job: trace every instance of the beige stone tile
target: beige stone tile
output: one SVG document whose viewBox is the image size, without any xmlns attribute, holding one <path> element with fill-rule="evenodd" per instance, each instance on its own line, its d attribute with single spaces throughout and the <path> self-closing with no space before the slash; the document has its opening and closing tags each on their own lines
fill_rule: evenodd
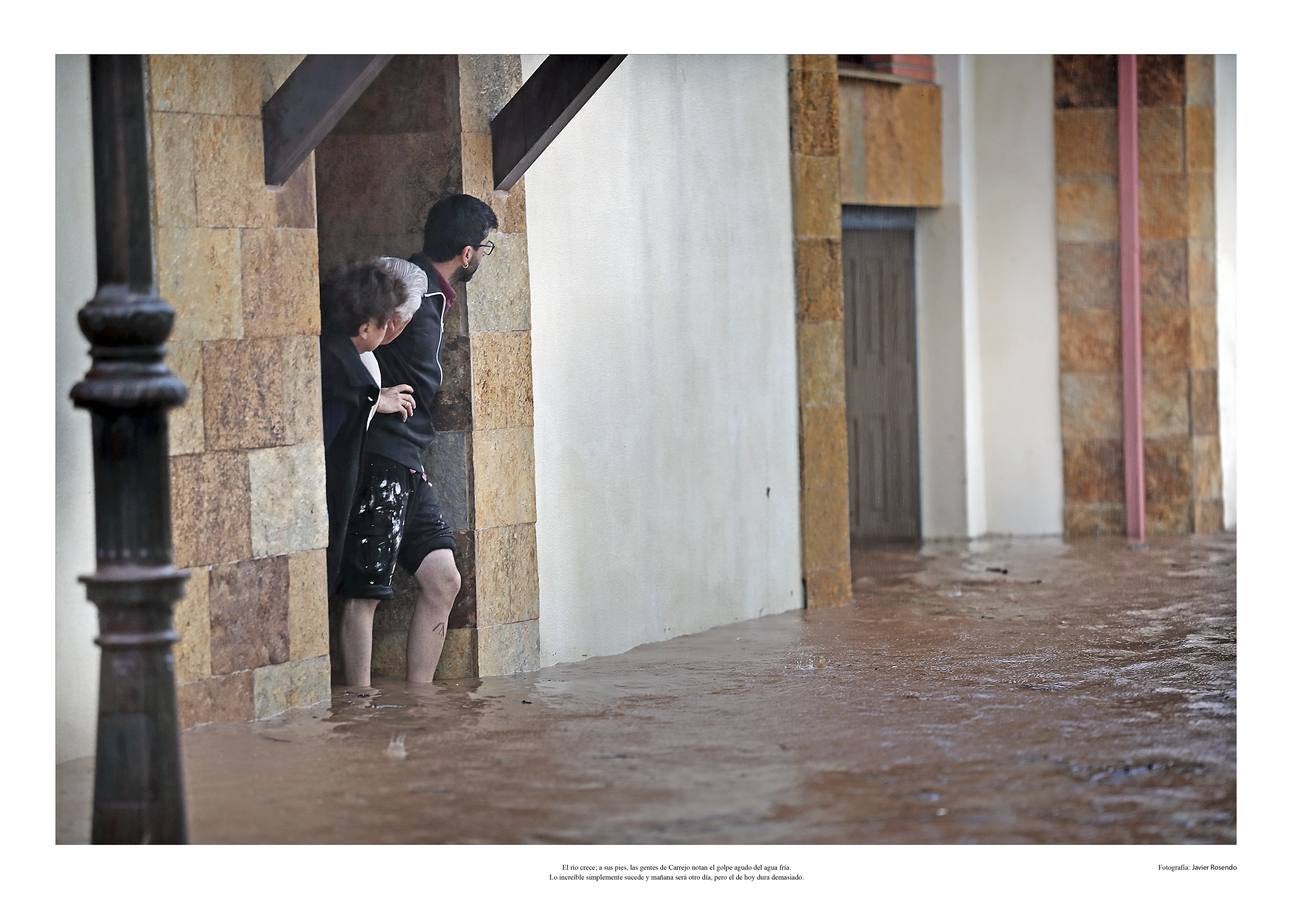
<svg viewBox="0 0 1293 900">
<path fill-rule="evenodd" d="M 251 451 L 248 455 L 250 490 L 250 523 L 252 550 L 257 557 L 325 548 L 327 544 L 327 521 L 323 443 L 310 443 Z"/>
<path fill-rule="evenodd" d="M 1189 238 L 1213 237 L 1215 231 L 1215 215 L 1214 182 L 1212 173 L 1190 174 L 1188 187 L 1189 225 Z"/>
<path fill-rule="evenodd" d="M 478 677 L 510 675 L 533 671 L 539 669 L 539 624 L 537 620 L 482 627 L 477 628 Z"/>
<path fill-rule="evenodd" d="M 1214 106 L 1215 90 L 1215 57 L 1211 55 L 1190 54 L 1185 56 L 1186 102 L 1189 107 L 1205 106 L 1210 107 Z"/>
<path fill-rule="evenodd" d="M 1120 308 L 1120 267 L 1119 247 L 1116 242 L 1091 243 L 1062 241 L 1057 244 L 1058 295 L 1061 309 L 1086 307 L 1116 310 Z"/>
<path fill-rule="evenodd" d="M 240 58 L 228 55 L 205 54 L 201 55 L 152 55 L 148 57 L 150 94 L 153 109 L 160 111 L 227 115 L 260 116 L 259 83 L 252 80 L 251 71 L 245 64 L 238 64 Z"/>
<path fill-rule="evenodd" d="M 317 214 L 315 188 L 315 158 L 313 152 L 296 169 L 281 188 L 267 187 L 268 195 L 275 212 L 274 220 L 278 227 L 316 230 L 317 226 Z"/>
<path fill-rule="evenodd" d="M 1185 58 L 1181 55 L 1164 55 L 1138 54 L 1136 58 L 1138 97 L 1138 105 L 1142 107 L 1157 106 L 1184 107 L 1186 98 L 1185 81 Z"/>
<path fill-rule="evenodd" d="M 848 434 L 846 417 L 840 404 L 820 407 L 806 407 L 800 411 L 802 460 L 805 470 L 805 485 L 838 483 L 840 471 L 847 472 L 848 460 Z"/>
<path fill-rule="evenodd" d="M 1196 436 L 1217 434 L 1219 430 L 1219 415 L 1217 385 L 1217 372 L 1213 369 L 1194 370 L 1189 373 L 1190 389 L 1190 403 L 1191 433 Z"/>
<path fill-rule="evenodd" d="M 220 675 L 289 661 L 288 586 L 288 560 L 284 555 L 270 558 L 249 559 L 229 564 L 213 566 L 210 573 L 209 598 L 211 637 L 211 664 L 213 673 Z"/>
<path fill-rule="evenodd" d="M 322 441 L 322 416 L 321 383 L 318 339 L 313 336 L 285 337 L 278 342 L 282 360 L 284 404 L 283 417 L 287 444 Z"/>
<path fill-rule="evenodd" d="M 1166 500 L 1147 501 L 1145 510 L 1146 528 L 1149 537 L 1184 535 L 1192 532 L 1192 524 L 1193 502 L 1187 498 L 1173 498 Z"/>
<path fill-rule="evenodd" d="M 206 446 L 211 449 L 249 449 L 287 444 L 286 409 L 283 370 L 282 341 L 274 339 L 248 339 L 239 341 L 210 341 L 203 344 L 204 422 Z"/>
<path fill-rule="evenodd" d="M 831 567 L 816 569 L 805 572 L 806 606 L 813 609 L 839 607 L 847 605 L 852 601 L 852 572 L 849 565 L 839 565 Z"/>
<path fill-rule="evenodd" d="M 490 132 L 464 131 L 461 135 L 463 192 L 479 198 L 491 198 L 494 190 L 492 139 Z"/>
<path fill-rule="evenodd" d="M 482 627 L 524 621 L 539 618 L 539 586 L 535 527 L 531 524 L 482 529 L 476 533 L 476 612 L 478 625 Z"/>
<path fill-rule="evenodd" d="M 936 206 L 941 203 L 941 96 L 938 86 L 917 84 L 896 85 L 877 82 L 863 82 L 863 118 L 865 157 L 865 202 L 879 205 Z"/>
<path fill-rule="evenodd" d="M 478 529 L 535 522 L 534 454 L 532 428 L 523 427 L 473 432 L 472 455 L 474 470 L 475 523 Z"/>
<path fill-rule="evenodd" d="M 274 198 L 265 182 L 262 123 L 260 117 L 204 116 L 198 121 L 195 134 L 195 174 L 197 214 L 200 225 L 215 227 L 267 227 L 277 224 L 277 210 Z"/>
<path fill-rule="evenodd" d="M 447 680 L 470 679 L 477 677 L 476 628 L 450 628 L 446 634 L 446 638 L 440 661 L 434 676 L 436 680 Z"/>
<path fill-rule="evenodd" d="M 1066 503 L 1064 511 L 1064 532 L 1066 538 L 1122 535 L 1126 532 L 1124 503 Z"/>
<path fill-rule="evenodd" d="M 1054 114 L 1054 129 L 1056 176 L 1080 175 L 1116 175 L 1118 168 L 1118 127 L 1116 110 L 1095 108 L 1057 109 Z"/>
<path fill-rule="evenodd" d="M 1193 437 L 1193 452 L 1194 496 L 1196 500 L 1214 500 L 1222 497 L 1222 471 L 1220 439 L 1215 435 Z"/>
<path fill-rule="evenodd" d="M 1193 498 L 1193 485 L 1192 468 L 1193 454 L 1192 439 L 1187 436 L 1157 439 L 1145 438 L 1145 483 L 1147 518 L 1152 507 L 1163 512 L 1155 518 L 1171 520 L 1174 524 L 1184 506 L 1185 526 L 1187 530 L 1190 510 Z M 1173 523 L 1173 533 L 1179 533 Z"/>
<path fill-rule="evenodd" d="M 1196 500 L 1194 504 L 1193 517 L 1194 533 L 1207 534 L 1217 534 L 1225 531 L 1224 520 L 1224 501 L 1220 499 L 1212 500 Z"/>
<path fill-rule="evenodd" d="M 1215 128 L 1214 111 L 1211 106 L 1193 106 L 1185 109 L 1186 133 L 1186 154 L 1188 171 L 1192 173 L 1209 173 L 1215 169 Z"/>
<path fill-rule="evenodd" d="M 174 555 L 177 567 L 192 567 L 243 559 L 251 555 L 249 520 L 249 494 L 247 460 L 243 453 L 204 453 L 171 458 L 171 495 Z"/>
<path fill-rule="evenodd" d="M 839 160 L 833 157 L 815 157 L 792 153 L 793 209 L 795 236 L 802 238 L 817 238 L 840 239 L 841 231 L 840 221 Z"/>
<path fill-rule="evenodd" d="M 254 677 L 251 669 L 224 676 L 215 676 L 179 686 L 177 693 L 178 709 L 181 729 L 196 725 L 217 722 L 247 722 L 254 718 Z"/>
<path fill-rule="evenodd" d="M 1188 309 L 1156 307 L 1142 310 L 1142 360 L 1145 368 L 1169 368 L 1186 369 L 1190 368 L 1190 313 Z"/>
<path fill-rule="evenodd" d="M 1121 374 L 1066 373 L 1060 375 L 1062 436 L 1065 442 L 1087 439 L 1120 439 L 1122 435 Z"/>
<path fill-rule="evenodd" d="M 172 456 L 201 452 L 204 448 L 202 366 L 201 344 L 195 341 L 168 342 L 166 361 L 169 369 L 184 382 L 188 389 L 188 396 L 184 404 L 171 410 L 168 417 L 169 451 Z"/>
<path fill-rule="evenodd" d="M 328 655 L 329 651 L 329 637 L 326 550 L 304 552 L 288 556 L 288 579 L 289 659 L 296 660 Z"/>
<path fill-rule="evenodd" d="M 236 230 L 226 229 L 158 227 L 157 232 L 157 253 L 156 262 L 159 292 L 176 310 L 175 324 L 171 337 L 174 341 L 238 338 L 242 336 L 240 233 Z"/>
<path fill-rule="evenodd" d="M 469 333 L 501 331 L 530 331 L 530 297 L 528 243 L 525 234 L 503 234 L 495 231 L 490 238 L 496 245 L 494 252 L 483 260 L 472 281 L 465 287 Z"/>
<path fill-rule="evenodd" d="M 255 60 L 259 66 L 252 71 L 259 73 L 260 95 L 261 102 L 267 102 L 282 85 L 306 56 L 303 54 L 270 54 L 258 56 L 240 58 Z"/>
<path fill-rule="evenodd" d="M 153 162 L 153 188 L 156 205 L 156 225 L 167 227 L 195 227 L 198 223 L 196 210 L 194 136 L 198 120 L 196 116 L 185 114 L 157 112 L 150 118 Z"/>
<path fill-rule="evenodd" d="M 1215 242 L 1210 238 L 1191 238 L 1188 242 L 1188 297 L 1191 305 L 1212 306 L 1217 300 L 1216 283 Z"/>
<path fill-rule="evenodd" d="M 821 406 L 845 403 L 843 323 L 838 321 L 828 322 L 801 322 L 797 328 L 799 395 L 801 406 Z"/>
<path fill-rule="evenodd" d="M 840 117 L 838 78 L 834 72 L 806 69 L 796 69 L 790 71 L 790 115 L 792 152 L 814 156 L 837 156 L 840 151 L 839 121 Z"/>
<path fill-rule="evenodd" d="M 790 68 L 833 73 L 837 73 L 837 57 L 833 55 L 815 55 L 807 54 L 801 55 L 797 54 L 789 56 L 788 63 Z"/>
<path fill-rule="evenodd" d="M 1182 369 L 1163 370 L 1147 369 L 1143 375 L 1143 395 L 1142 418 L 1145 438 L 1162 438 L 1186 436 L 1190 434 L 1189 373 Z"/>
<path fill-rule="evenodd" d="M 1189 227 L 1189 208 L 1186 179 L 1185 175 L 1142 175 L 1139 211 L 1141 240 L 1162 240 L 1188 237 Z"/>
<path fill-rule="evenodd" d="M 841 241 L 829 239 L 800 239 L 795 242 L 796 287 L 797 291 L 797 315 L 799 320 L 808 322 L 825 321 L 843 321 L 843 270 Z"/>
<path fill-rule="evenodd" d="M 200 567 L 188 571 L 190 578 L 185 582 L 183 599 L 174 607 L 174 622 L 179 638 L 173 649 L 176 682 L 183 685 L 211 676 L 209 604 L 208 599 L 208 568 Z"/>
<path fill-rule="evenodd" d="M 1053 76 L 1055 103 L 1056 108 L 1082 107 L 1115 109 L 1117 105 L 1117 58 L 1112 55 L 1057 55 L 1053 56 Z"/>
<path fill-rule="evenodd" d="M 459 86 L 459 102 L 461 113 L 461 127 L 464 132 L 488 133 L 491 121 L 522 85 L 520 56 L 503 54 L 477 55 L 461 54 L 458 58 Z"/>
<path fill-rule="evenodd" d="M 1185 168 L 1185 140 L 1183 108 L 1170 106 L 1156 106 L 1139 108 L 1139 132 L 1138 136 L 1139 170 L 1141 176 L 1158 173 L 1182 173 Z"/>
<path fill-rule="evenodd" d="M 327 655 L 258 668 L 254 670 L 254 715 L 256 719 L 265 719 L 292 709 L 311 705 L 329 700 L 331 696 L 329 661 Z"/>
<path fill-rule="evenodd" d="M 1195 306 L 1190 308 L 1188 325 L 1189 345 L 1188 368 L 1199 370 L 1212 369 L 1217 368 L 1217 323 L 1215 307 L 1205 306 Z"/>
<path fill-rule="evenodd" d="M 1060 242 L 1105 242 L 1118 240 L 1118 194 L 1115 180 L 1107 177 L 1089 177 L 1085 178 L 1058 178 L 1056 190 L 1057 216 L 1057 237 Z"/>
<path fill-rule="evenodd" d="M 530 333 L 521 332 L 484 332 L 473 335 L 471 342 L 472 414 L 476 429 L 527 427 L 533 426 L 533 407 Z"/>
<path fill-rule="evenodd" d="M 1104 309 L 1087 308 L 1063 309 L 1060 314 L 1060 372 L 1119 372 L 1121 366 L 1120 317 L 1117 312 Z"/>
<path fill-rule="evenodd" d="M 265 228 L 243 230 L 241 242 L 242 286 L 241 301 L 244 334 L 248 337 L 271 337 L 287 335 L 318 335 L 320 326 L 318 246 L 316 232 L 307 229 Z"/>
<path fill-rule="evenodd" d="M 484 195 L 495 212 L 499 222 L 499 231 L 506 234 L 524 234 L 527 230 L 525 181 L 524 177 L 509 191 L 494 191 L 490 194 Z"/>
<path fill-rule="evenodd" d="M 1096 439 L 1088 440 L 1063 441 L 1064 492 L 1066 504 L 1113 503 L 1122 501 L 1124 496 L 1124 475 L 1122 445 L 1121 440 Z"/>
<path fill-rule="evenodd" d="M 1188 304 L 1187 257 L 1186 241 L 1179 239 L 1172 240 L 1144 241 L 1141 246 L 1141 300 L 1143 306 L 1172 306 L 1183 307 Z"/>
<path fill-rule="evenodd" d="M 846 469 L 844 479 L 839 482 L 805 486 L 801 494 L 801 524 L 803 543 L 803 567 L 805 572 L 848 565 L 850 559 L 849 532 L 848 482 Z"/>
</svg>

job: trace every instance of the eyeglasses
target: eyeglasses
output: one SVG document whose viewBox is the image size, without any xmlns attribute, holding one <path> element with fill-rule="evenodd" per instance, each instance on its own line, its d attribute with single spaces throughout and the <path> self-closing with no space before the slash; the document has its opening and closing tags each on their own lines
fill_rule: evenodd
<svg viewBox="0 0 1293 900">
<path fill-rule="evenodd" d="M 491 241 L 487 241 L 478 245 L 471 245 L 475 248 L 480 250 L 482 254 L 487 256 L 491 254 L 495 248 L 495 244 Z"/>
</svg>

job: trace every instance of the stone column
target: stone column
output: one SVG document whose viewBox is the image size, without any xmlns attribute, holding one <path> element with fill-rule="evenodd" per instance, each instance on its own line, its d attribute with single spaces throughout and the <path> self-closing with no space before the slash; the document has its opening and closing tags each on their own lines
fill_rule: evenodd
<svg viewBox="0 0 1293 900">
<path fill-rule="evenodd" d="M 792 181 L 797 305 L 796 310 L 799 386 L 801 537 L 806 600 L 809 608 L 847 604 L 851 598 L 848 491 L 848 453 L 844 367 L 838 75 L 834 56 L 789 56 Z"/>
<path fill-rule="evenodd" d="M 528 671 L 539 667 L 539 589 L 536 545 L 529 275 L 523 178 L 509 193 L 493 191 L 490 121 L 522 85 L 519 56 L 459 56 L 459 91 L 464 191 L 490 202 L 500 220 L 493 253 L 467 288 L 467 341 L 470 358 L 472 508 L 474 529 L 478 672 L 482 676 Z"/>
</svg>

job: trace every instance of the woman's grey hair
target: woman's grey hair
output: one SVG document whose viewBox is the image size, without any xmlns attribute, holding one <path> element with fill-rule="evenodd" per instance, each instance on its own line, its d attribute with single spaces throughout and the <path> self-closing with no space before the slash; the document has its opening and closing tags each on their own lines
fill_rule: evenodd
<svg viewBox="0 0 1293 900">
<path fill-rule="evenodd" d="M 374 261 L 394 278 L 406 301 L 394 310 L 394 317 L 401 321 L 411 319 L 421 305 L 423 295 L 428 291 L 428 277 L 421 267 L 406 260 L 392 257 L 381 257 Z"/>
</svg>

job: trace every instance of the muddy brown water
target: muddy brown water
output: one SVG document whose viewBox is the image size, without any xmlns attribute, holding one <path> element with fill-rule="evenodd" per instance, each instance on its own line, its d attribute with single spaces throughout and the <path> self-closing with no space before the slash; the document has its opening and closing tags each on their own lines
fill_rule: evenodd
<svg viewBox="0 0 1293 900">
<path fill-rule="evenodd" d="M 336 692 L 331 703 L 253 724 L 201 726 L 182 735 L 191 840 L 220 843 L 1006 843 L 1234 843 L 1236 825 L 1235 540 L 1223 537 L 1158 540 L 1147 550 L 1130 551 L 1119 540 L 981 542 L 872 550 L 857 557 L 854 606 L 770 616 L 522 676 L 415 687 L 380 681 L 374 698 Z M 57 767 L 57 838 L 64 843 L 87 840 L 92 761 L 80 759 Z"/>
</svg>

